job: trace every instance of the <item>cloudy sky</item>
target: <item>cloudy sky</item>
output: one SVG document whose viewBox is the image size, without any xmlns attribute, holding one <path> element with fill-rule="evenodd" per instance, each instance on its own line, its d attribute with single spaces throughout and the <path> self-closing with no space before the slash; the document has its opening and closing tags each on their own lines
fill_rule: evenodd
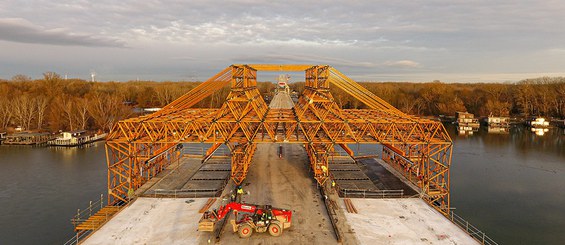
<svg viewBox="0 0 565 245">
<path fill-rule="evenodd" d="M 565 0 L 489 0 L 371 1 L 268 1 L 246 0 L 225 2 L 200 0 L 181 1 L 147 0 L 142 1 L 78 0 L 67 1 L 51 0 L 2 0 L 0 4 L 0 78 L 8 79 L 17 74 L 25 74 L 38 79 L 43 72 L 51 71 L 89 80 L 91 71 L 95 71 L 98 80 L 200 80 L 208 78 L 233 63 L 292 63 L 329 64 L 353 78 L 362 81 L 424 81 L 439 80 L 449 82 L 513 81 L 540 76 L 565 76 Z"/>
</svg>

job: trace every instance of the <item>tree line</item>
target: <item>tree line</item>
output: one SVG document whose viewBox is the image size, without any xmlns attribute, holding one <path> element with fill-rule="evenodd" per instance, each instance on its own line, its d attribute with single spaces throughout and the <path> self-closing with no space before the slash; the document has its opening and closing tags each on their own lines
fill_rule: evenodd
<svg viewBox="0 0 565 245">
<path fill-rule="evenodd" d="M 406 113 L 424 116 L 453 116 L 459 111 L 472 113 L 478 116 L 511 116 L 526 117 L 539 116 L 565 118 L 565 77 L 542 77 L 533 79 L 528 79 L 513 83 L 444 83 L 437 81 L 422 83 L 400 82 L 361 82 L 360 84 L 379 97 Z M 343 108 L 367 108 L 362 103 L 343 91 L 329 86 L 335 101 Z M 297 91 L 304 88 L 304 83 L 295 83 L 290 86 Z"/>
<path fill-rule="evenodd" d="M 122 82 L 91 82 L 79 79 L 62 79 L 60 75 L 52 72 L 46 72 L 41 79 L 32 79 L 24 75 L 18 75 L 9 80 L 0 80 L 0 131 L 20 126 L 28 130 L 47 131 L 72 130 L 83 129 L 109 131 L 114 123 L 125 118 L 140 115 L 134 108 L 163 107 L 201 83 L 188 81 L 174 82 L 136 81 Z M 444 83 L 437 81 L 426 83 L 384 82 L 362 82 L 361 85 L 399 109 L 407 113 L 426 116 L 453 115 L 458 111 L 467 111 L 479 116 L 496 115 L 540 116 L 565 117 L 565 78 L 561 77 L 553 78 L 543 77 L 525 80 L 515 83 Z M 335 101 L 343 108 L 366 108 L 363 104 L 345 92 L 335 88 L 331 88 Z M 195 107 L 205 107 L 216 108 L 221 106 L 229 91 L 229 86 L 198 103 Z M 271 82 L 258 82 L 258 88 L 267 97 L 271 96 L 276 85 Z M 290 88 L 300 93 L 304 88 L 304 82 L 290 83 Z"/>
</svg>

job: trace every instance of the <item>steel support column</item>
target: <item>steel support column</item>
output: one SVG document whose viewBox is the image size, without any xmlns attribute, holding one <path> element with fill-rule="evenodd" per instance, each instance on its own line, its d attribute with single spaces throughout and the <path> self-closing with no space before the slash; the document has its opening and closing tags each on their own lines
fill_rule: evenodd
<svg viewBox="0 0 565 245">
<path fill-rule="evenodd" d="M 246 177 L 249 169 L 250 164 L 256 149 L 258 145 L 251 143 L 247 143 L 243 144 L 240 144 L 229 147 L 231 148 L 231 179 L 238 185 L 242 183 Z"/>
<path fill-rule="evenodd" d="M 329 168 L 328 159 L 334 148 L 334 144 L 322 144 L 314 143 L 312 144 L 305 144 L 305 148 L 309 158 L 310 162 L 310 166 L 313 172 L 314 177 L 320 185 L 323 185 L 328 178 L 330 169 Z"/>
<path fill-rule="evenodd" d="M 305 144 L 316 180 L 323 184 L 329 174 L 328 158 L 335 145 L 342 145 L 349 155 L 353 153 L 345 144 L 364 143 L 384 144 L 383 159 L 402 173 L 422 190 L 424 200 L 446 215 L 449 208 L 449 170 L 451 162 L 452 141 L 443 125 L 439 122 L 405 114 L 330 66 L 324 65 L 260 65 L 232 65 L 154 114 L 122 120 L 115 125 L 108 136 L 107 146 L 108 172 L 108 192 L 111 203 L 128 202 L 128 192 L 136 189 L 163 169 L 171 160 L 159 154 L 182 142 L 210 143 L 214 145 L 207 156 L 222 143 L 228 145 L 232 154 L 232 179 L 239 184 L 245 179 L 257 143 L 292 143 Z M 269 109 L 257 87 L 257 71 L 305 71 L 305 89 L 293 109 Z M 366 105 L 370 109 L 343 109 L 338 106 L 330 91 L 330 85 L 341 89 Z M 199 101 L 224 87 L 231 83 L 231 90 L 224 103 L 219 109 L 193 108 Z"/>
</svg>

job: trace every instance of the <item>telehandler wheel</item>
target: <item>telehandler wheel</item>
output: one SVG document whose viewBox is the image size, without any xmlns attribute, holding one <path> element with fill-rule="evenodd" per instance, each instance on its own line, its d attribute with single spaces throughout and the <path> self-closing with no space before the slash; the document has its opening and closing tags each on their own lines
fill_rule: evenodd
<svg viewBox="0 0 565 245">
<path fill-rule="evenodd" d="M 238 234 L 240 238 L 247 238 L 251 236 L 253 232 L 253 228 L 248 224 L 244 223 L 246 224 L 241 224 L 238 229 Z"/>
<path fill-rule="evenodd" d="M 283 230 L 279 224 L 277 223 L 271 223 L 268 228 L 269 234 L 272 236 L 278 237 L 279 236 L 282 234 Z"/>
</svg>

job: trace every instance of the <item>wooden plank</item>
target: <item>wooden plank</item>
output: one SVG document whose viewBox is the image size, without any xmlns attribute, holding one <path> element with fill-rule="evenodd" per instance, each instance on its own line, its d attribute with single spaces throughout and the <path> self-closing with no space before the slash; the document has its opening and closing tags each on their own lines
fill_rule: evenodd
<svg viewBox="0 0 565 245">
<path fill-rule="evenodd" d="M 346 198 L 344 199 L 343 199 L 346 209 L 347 212 L 350 213 L 351 213 L 350 207 L 349 207 L 348 203 L 348 199 Z"/>
<path fill-rule="evenodd" d="M 79 231 L 80 230 L 95 230 L 97 229 L 114 215 L 119 211 L 121 207 L 111 206 L 106 206 L 99 210 L 94 214 L 92 215 L 86 220 L 80 224 L 75 227 L 75 230 Z"/>
<path fill-rule="evenodd" d="M 349 202 L 351 207 L 353 211 L 353 212 L 357 214 L 358 212 L 358 211 L 352 201 L 349 199 Z"/>
<path fill-rule="evenodd" d="M 358 212 L 356 208 L 352 202 L 349 198 L 345 198 L 344 201 L 346 208 L 347 212 L 350 213 L 355 213 L 357 214 Z"/>
<path fill-rule="evenodd" d="M 209 209 L 213 204 L 216 200 L 216 198 L 209 198 L 205 205 L 199 210 L 199 213 L 203 213 Z"/>
</svg>

